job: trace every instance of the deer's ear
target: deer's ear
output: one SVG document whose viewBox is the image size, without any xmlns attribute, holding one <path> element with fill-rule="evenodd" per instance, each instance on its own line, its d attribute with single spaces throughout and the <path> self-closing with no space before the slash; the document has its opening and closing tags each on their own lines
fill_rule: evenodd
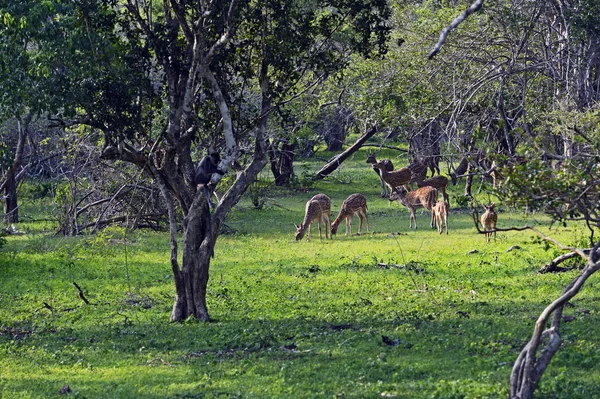
<svg viewBox="0 0 600 399">
<path fill-rule="evenodd" d="M 300 226 L 299 226 L 295 224 L 294 225 L 296 229 L 300 229 Z"/>
</svg>

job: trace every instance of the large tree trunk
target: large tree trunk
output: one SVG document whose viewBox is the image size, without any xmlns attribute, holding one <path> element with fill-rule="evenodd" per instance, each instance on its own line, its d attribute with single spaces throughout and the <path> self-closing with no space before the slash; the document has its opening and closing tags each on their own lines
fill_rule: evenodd
<svg viewBox="0 0 600 399">
<path fill-rule="evenodd" d="M 271 170 L 275 179 L 275 186 L 284 186 L 289 185 L 294 174 L 293 164 L 295 152 L 297 145 L 296 143 L 289 144 L 286 140 L 282 140 L 280 149 L 278 140 L 269 146 L 269 151 L 268 149 Z"/>
<path fill-rule="evenodd" d="M 181 270 L 176 270 L 175 278 L 176 284 L 176 296 L 170 321 L 182 321 L 192 316 L 201 321 L 209 321 L 209 315 L 206 300 L 206 295 L 209 276 L 210 261 L 216 240 L 216 234 L 213 234 L 211 226 L 212 222 L 207 200 L 202 190 L 198 190 L 191 206 L 184 218 L 184 232 L 182 265 Z"/>
</svg>

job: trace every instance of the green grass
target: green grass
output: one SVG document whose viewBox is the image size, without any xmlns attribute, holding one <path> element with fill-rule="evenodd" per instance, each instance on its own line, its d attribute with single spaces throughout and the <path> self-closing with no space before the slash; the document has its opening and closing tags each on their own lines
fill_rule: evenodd
<svg viewBox="0 0 600 399">
<path fill-rule="evenodd" d="M 537 270 L 559 253 L 553 247 L 548 250 L 529 232 L 499 233 L 496 241 L 489 244 L 475 230 L 468 210 L 453 210 L 450 216 L 450 234 L 441 236 L 429 228 L 429 215 L 418 213 L 419 230 L 409 230 L 408 210 L 379 197 L 378 179 L 364 162 L 364 153 L 358 154 L 330 177 L 307 190 L 289 191 L 271 189 L 264 209 L 255 211 L 247 198 L 228 216 L 227 227 L 232 232 L 220 236 L 212 263 L 208 301 L 213 323 L 168 323 L 174 291 L 170 273 L 168 236 L 164 233 L 134 232 L 124 237 L 121 229 L 112 228 L 94 237 L 63 238 L 54 236 L 47 225 L 21 224 L 27 235 L 9 237 L 0 258 L 0 398 L 55 398 L 66 383 L 73 396 L 91 398 L 382 398 L 506 398 L 510 371 L 518 353 L 529 338 L 540 311 L 559 294 L 577 272 L 537 275 Z M 564 312 L 576 319 L 562 325 L 563 345 L 545 374 L 535 398 L 600 398 L 600 357 L 598 278 L 594 276 Z M 345 197 L 357 191 L 367 196 L 372 233 L 320 241 L 315 227 L 310 241 L 295 241 L 293 224 L 302 221 L 305 201 L 320 191 L 332 197 L 334 217 Z M 532 224 L 565 243 L 578 243 L 584 233 L 576 226 L 550 228 L 544 215 L 527 215 L 500 206 L 499 227 Z M 92 305 L 84 304 L 72 282 L 81 286 Z M 309 172 L 321 166 L 329 154 L 307 165 Z M 462 186 L 451 187 L 452 200 L 461 194 Z M 390 347 L 382 342 L 382 334 L 398 344 Z M 479 202 L 497 199 L 480 192 Z M 380 263 L 404 266 L 384 268 Z M 394 159 L 399 168 L 405 162 Z"/>
</svg>

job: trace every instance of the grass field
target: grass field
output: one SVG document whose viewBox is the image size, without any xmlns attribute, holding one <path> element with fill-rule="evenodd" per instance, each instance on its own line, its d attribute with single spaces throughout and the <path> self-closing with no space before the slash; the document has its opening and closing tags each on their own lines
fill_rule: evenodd
<svg viewBox="0 0 600 399">
<path fill-rule="evenodd" d="M 24 223 L 18 227 L 28 234 L 10 237 L 0 253 L 0 398 L 58 398 L 67 390 L 71 396 L 87 398 L 505 398 L 508 394 L 508 379 L 515 358 L 529 338 L 540 311 L 560 293 L 577 272 L 539 275 L 537 271 L 560 252 L 542 243 L 530 232 L 502 232 L 489 244 L 475 231 L 469 209 L 451 209 L 449 235 L 440 235 L 429 227 L 429 214 L 418 212 L 419 229 L 410 231 L 408 210 L 379 197 L 378 181 L 361 151 L 330 177 L 304 190 L 286 191 L 270 188 L 261 194 L 266 206 L 256 211 L 246 197 L 227 218 L 227 231 L 219 239 L 211 268 L 208 301 L 213 323 L 168 323 L 174 292 L 169 262 L 169 245 L 167 233 L 129 232 L 110 227 L 99 235 L 69 238 L 55 236 L 50 223 Z M 595 275 L 564 313 L 575 318 L 561 327 L 564 343 L 542 379 L 536 398 L 600 398 L 600 283 Z M 344 198 L 357 191 L 368 197 L 370 233 L 348 237 L 340 233 L 332 240 L 320 240 L 315 227 L 310 241 L 294 241 L 294 224 L 302 221 L 305 202 L 317 192 L 331 196 L 334 218 Z M 526 215 L 499 205 L 499 227 L 532 225 L 566 244 L 580 243 L 586 233 L 576 225 L 550 227 L 545 215 Z M 327 161 L 325 156 L 297 164 L 297 172 L 313 171 Z M 464 187 L 460 184 L 449 191 L 454 206 Z M 480 203 L 498 200 L 484 190 L 476 195 Z M 83 303 L 73 282 L 80 286 L 91 304 Z"/>
</svg>

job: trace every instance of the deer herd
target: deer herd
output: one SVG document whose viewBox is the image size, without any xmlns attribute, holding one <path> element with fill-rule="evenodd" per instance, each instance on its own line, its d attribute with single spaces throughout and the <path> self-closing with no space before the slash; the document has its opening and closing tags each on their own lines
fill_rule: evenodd
<svg viewBox="0 0 600 399">
<path fill-rule="evenodd" d="M 370 154 L 367 159 L 381 180 L 381 197 L 388 197 L 390 201 L 398 201 L 408 209 L 410 213 L 409 228 L 417 228 L 416 209 L 423 208 L 431 213 L 430 227 L 437 228 L 439 234 L 448 233 L 448 217 L 450 205 L 450 200 L 446 190 L 449 181 L 445 176 L 439 175 L 426 179 L 427 166 L 417 162 L 413 162 L 407 167 L 397 170 L 393 170 L 393 163 L 389 160 L 377 161 L 374 155 Z M 345 199 L 335 220 L 331 223 L 331 200 L 326 194 L 318 194 L 312 197 L 306 204 L 304 220 L 300 225 L 296 225 L 296 240 L 300 240 L 306 235 L 309 241 L 312 223 L 317 221 L 320 239 L 322 239 L 322 225 L 325 232 L 325 238 L 332 238 L 337 232 L 339 226 L 344 220 L 346 228 L 345 235 L 352 234 L 352 219 L 356 214 L 359 219 L 358 235 L 362 232 L 363 220 L 369 233 L 367 200 L 362 194 L 356 193 Z M 497 215 L 494 210 L 495 204 L 484 205 L 485 211 L 480 220 L 484 230 L 486 242 L 490 242 L 491 234 L 495 234 L 497 219 Z M 417 189 L 411 190 L 411 184 L 417 184 Z M 441 191 L 443 200 L 438 201 L 438 195 Z"/>
</svg>

